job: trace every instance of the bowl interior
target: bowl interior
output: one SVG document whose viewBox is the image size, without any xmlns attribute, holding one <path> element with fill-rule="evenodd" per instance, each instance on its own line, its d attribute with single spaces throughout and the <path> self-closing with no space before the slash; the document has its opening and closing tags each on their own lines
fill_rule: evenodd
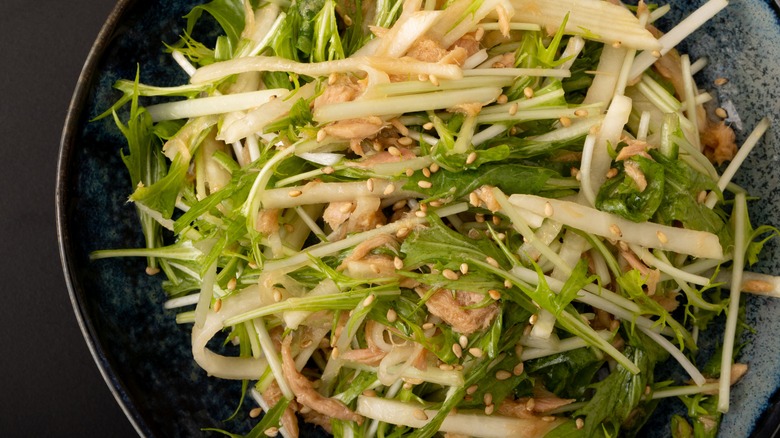
<svg viewBox="0 0 780 438">
<path fill-rule="evenodd" d="M 173 313 L 163 310 L 164 296 L 158 278 L 145 275 L 143 260 L 127 258 L 90 262 L 88 253 L 99 249 L 143 246 L 133 205 L 126 202 L 130 185 L 119 151 L 125 141 L 110 118 L 89 121 L 109 107 L 120 94 L 111 87 L 117 79 L 133 79 L 138 67 L 141 82 L 158 85 L 185 83 L 185 78 L 164 51 L 162 42 L 175 43 L 185 22 L 182 18 L 197 2 L 193 0 L 165 1 L 121 0 L 95 47 L 77 89 L 63 137 L 58 188 L 58 218 L 63 264 L 69 281 L 75 310 L 97 362 L 140 434 L 148 436 L 190 436 L 202 434 L 202 427 L 215 427 L 237 432 L 252 428 L 246 412 L 254 405 L 248 399 L 237 418 L 226 422 L 238 405 L 242 383 L 210 378 L 193 362 L 189 347 L 189 325 L 176 325 Z M 733 0 L 731 6 L 688 40 L 683 48 L 694 60 L 706 56 L 710 63 L 697 78 L 703 89 L 711 92 L 729 112 L 729 120 L 742 140 L 762 117 L 780 113 L 780 32 L 770 1 Z M 778 424 L 777 410 L 770 412 L 770 398 L 780 385 L 780 368 L 775 364 L 780 354 L 780 301 L 748 296 L 748 324 L 757 329 L 748 335 L 740 360 L 749 363 L 752 370 L 733 391 L 732 415 L 725 416 L 720 436 L 748 436 L 752 431 Z M 735 181 L 760 199 L 749 205 L 754 224 L 780 225 L 780 174 L 774 171 L 780 161 L 780 141 L 777 128 L 772 128 L 746 162 Z M 780 248 L 774 240 L 766 247 L 765 257 L 752 270 L 780 275 Z M 677 22 L 700 3 L 680 2 L 666 21 Z M 655 419 L 649 428 L 654 436 L 668 436 L 668 417 Z M 715 87 L 714 78 L 729 78 L 727 85 Z M 671 409 L 681 409 L 680 402 Z"/>
</svg>

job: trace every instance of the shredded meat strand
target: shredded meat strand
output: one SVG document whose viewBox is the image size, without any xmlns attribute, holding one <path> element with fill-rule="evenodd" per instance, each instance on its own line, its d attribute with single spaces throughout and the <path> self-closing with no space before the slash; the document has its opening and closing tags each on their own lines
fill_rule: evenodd
<svg viewBox="0 0 780 438">
<path fill-rule="evenodd" d="M 297 438 L 299 435 L 298 421 L 295 412 L 297 406 L 295 402 L 291 400 L 281 417 L 281 422 L 282 426 L 285 430 L 285 435 L 291 438 Z M 269 407 L 275 406 L 282 399 L 282 393 L 277 383 L 274 380 L 262 394 L 264 400 L 268 403 Z"/>
<path fill-rule="evenodd" d="M 485 297 L 481 294 L 465 291 L 455 291 L 455 298 L 450 290 L 438 290 L 425 303 L 430 313 L 442 319 L 457 332 L 464 334 L 469 334 L 489 327 L 498 312 L 498 307 L 494 302 L 483 307 L 471 309 L 463 308 L 482 302 Z M 426 291 L 418 287 L 418 294 L 424 295 Z"/>
<path fill-rule="evenodd" d="M 290 384 L 297 401 L 302 405 L 307 407 L 328 417 L 336 418 L 347 421 L 354 421 L 361 425 L 364 419 L 361 415 L 354 412 L 341 402 L 335 399 L 322 396 L 313 387 L 311 382 L 297 370 L 292 356 L 291 347 L 291 337 L 289 336 L 283 340 L 282 346 L 283 374 Z"/>
</svg>

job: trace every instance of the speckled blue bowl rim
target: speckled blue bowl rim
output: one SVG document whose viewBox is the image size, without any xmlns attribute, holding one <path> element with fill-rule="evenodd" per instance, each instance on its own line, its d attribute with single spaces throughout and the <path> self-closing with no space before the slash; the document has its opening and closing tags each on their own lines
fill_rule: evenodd
<svg viewBox="0 0 780 438">
<path fill-rule="evenodd" d="M 69 199 L 70 189 L 67 184 L 71 168 L 70 164 L 76 144 L 74 141 L 78 132 L 78 125 L 82 116 L 81 112 L 84 106 L 100 60 L 120 25 L 125 14 L 136 2 L 136 0 L 118 0 L 98 34 L 89 52 L 77 82 L 67 113 L 61 138 L 59 156 L 57 167 L 57 179 L 55 199 L 57 233 L 61 261 L 72 306 L 84 338 L 101 374 L 117 402 L 138 434 L 142 436 L 152 436 L 151 432 L 124 385 L 112 368 L 103 346 L 98 341 L 98 336 L 89 316 L 85 303 L 84 291 L 76 275 L 72 260 L 69 256 L 71 252 L 71 243 L 67 228 L 66 208 Z"/>
<path fill-rule="evenodd" d="M 133 399 L 111 365 L 108 355 L 98 336 L 87 309 L 84 290 L 75 272 L 75 267 L 71 258 L 72 246 L 68 232 L 67 207 L 70 197 L 70 189 L 67 184 L 70 179 L 71 168 L 70 163 L 77 145 L 74 141 L 79 132 L 79 123 L 83 117 L 82 111 L 96 74 L 96 69 L 105 51 L 109 47 L 127 12 L 136 4 L 137 0 L 118 0 L 99 33 L 88 55 L 78 80 L 67 113 L 61 138 L 59 156 L 57 167 L 57 179 L 55 201 L 57 232 L 61 261 L 72 306 L 84 338 L 101 374 L 117 402 L 138 434 L 142 436 L 154 436 L 143 416 L 136 407 L 139 401 Z M 777 436 L 780 431 L 780 389 L 778 389 L 768 402 L 768 407 L 756 423 L 751 437 L 766 438 Z M 780 17 L 780 0 L 769 2 Z"/>
</svg>

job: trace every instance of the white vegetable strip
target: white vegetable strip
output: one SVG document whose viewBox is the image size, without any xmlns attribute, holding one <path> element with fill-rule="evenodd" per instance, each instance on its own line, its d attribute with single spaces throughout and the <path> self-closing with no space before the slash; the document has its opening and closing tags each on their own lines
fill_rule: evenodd
<svg viewBox="0 0 780 438">
<path fill-rule="evenodd" d="M 303 86 L 283 99 L 275 99 L 265 104 L 254 110 L 250 111 L 242 117 L 229 123 L 225 122 L 221 127 L 217 137 L 218 140 L 222 140 L 229 144 L 236 142 L 253 134 L 262 132 L 266 125 L 271 122 L 287 115 L 296 102 L 300 99 L 309 99 L 314 95 L 316 83 L 312 82 Z"/>
<path fill-rule="evenodd" d="M 673 278 L 698 285 L 705 286 L 709 284 L 709 279 L 701 276 L 689 273 L 677 268 L 670 264 L 658 259 L 649 251 L 647 249 L 637 245 L 630 244 L 629 247 L 641 260 L 650 266 L 656 268 Z"/>
<path fill-rule="evenodd" d="M 569 16 L 565 29 L 566 33 L 603 42 L 608 46 L 614 43 L 619 43 L 627 47 L 649 50 L 657 50 L 662 47 L 657 40 L 641 25 L 636 17 L 627 9 L 622 6 L 598 0 L 564 0 L 550 1 L 528 0 L 512 0 L 511 2 L 517 12 L 516 16 L 518 20 L 525 21 L 537 24 L 548 29 L 558 29 L 568 12 Z"/>
<path fill-rule="evenodd" d="M 588 135 L 583 143 L 583 147 L 580 168 L 580 193 L 591 206 L 595 205 L 596 193 L 592 185 L 592 166 L 596 137 L 595 135 Z"/>
<path fill-rule="evenodd" d="M 245 312 L 245 309 L 260 307 L 264 304 L 261 298 L 259 286 L 254 285 L 234 294 L 230 298 L 223 301 L 220 312 L 208 311 L 203 328 L 193 325 L 192 334 L 192 352 L 195 360 L 209 375 L 227 379 L 259 379 L 266 371 L 268 364 L 264 357 L 260 359 L 222 356 L 213 352 L 206 348 L 207 344 L 212 337 L 224 328 L 224 321 L 230 317 Z"/>
<path fill-rule="evenodd" d="M 482 438 L 534 438 L 545 434 L 562 423 L 564 419 L 558 419 L 548 422 L 538 418 L 528 419 L 469 413 L 459 413 L 451 412 L 446 416 L 439 429 L 440 432 L 448 432 Z M 356 412 L 361 415 L 383 422 L 417 428 L 421 428 L 426 424 L 437 414 L 437 410 L 425 409 L 424 405 L 413 402 L 404 402 L 377 397 L 358 396 Z"/>
<path fill-rule="evenodd" d="M 286 379 L 283 372 L 281 360 L 278 352 L 274 345 L 274 343 L 269 334 L 262 318 L 257 318 L 251 321 L 255 329 L 266 359 L 274 375 L 276 382 L 285 398 L 292 400 L 295 396 Z"/>
<path fill-rule="evenodd" d="M 631 112 L 632 104 L 632 100 L 626 96 L 615 95 L 610 104 L 603 122 L 597 136 L 596 144 L 594 146 L 593 155 L 590 170 L 590 183 L 592 189 L 596 194 L 604 182 L 612 160 L 609 154 L 608 147 L 615 148 L 620 139 Z"/>
<path fill-rule="evenodd" d="M 602 51 L 594 78 L 592 83 L 583 102 L 585 104 L 601 102 L 606 104 L 610 102 L 615 92 L 621 69 L 627 53 L 627 49 L 622 47 L 614 47 L 611 45 L 605 45 Z"/>
<path fill-rule="evenodd" d="M 669 341 L 653 331 L 639 325 L 640 330 L 672 355 L 689 375 L 694 382 L 699 386 L 703 385 L 706 381 L 704 377 L 694 364 L 676 347 Z"/>
<path fill-rule="evenodd" d="M 290 93 L 285 89 L 269 89 L 237 94 L 213 96 L 159 104 L 146 107 L 154 122 L 168 120 L 189 118 L 210 115 L 214 115 L 237 111 L 247 110 L 264 104 L 275 98 L 282 97 Z"/>
<path fill-rule="evenodd" d="M 588 105 L 590 106 L 568 107 L 556 107 L 532 109 L 518 110 L 515 114 L 511 114 L 507 111 L 506 113 L 484 114 L 478 114 L 477 119 L 478 123 L 494 123 L 508 121 L 516 121 L 514 122 L 524 121 L 558 119 L 562 117 L 573 118 L 584 117 L 595 117 L 600 114 L 602 105 Z"/>
<path fill-rule="evenodd" d="M 523 76 L 536 77 L 544 77 L 567 78 L 571 76 L 571 72 L 567 69 L 554 69 L 532 68 L 482 68 L 478 69 L 464 70 L 463 77 L 492 76 L 502 77 L 506 76 L 517 77 Z"/>
<path fill-rule="evenodd" d="M 313 114 L 314 120 L 322 123 L 348 119 L 387 115 L 401 114 L 405 112 L 411 112 L 451 108 L 464 102 L 478 102 L 485 105 L 494 101 L 501 93 L 503 89 L 496 87 L 483 87 L 467 90 L 452 90 L 429 93 L 421 95 L 413 95 L 393 96 L 380 99 L 366 99 L 326 105 L 316 108 Z"/>
<path fill-rule="evenodd" d="M 251 71 L 277 71 L 293 73 L 314 77 L 323 77 L 335 73 L 343 73 L 365 71 L 367 66 L 389 74 L 412 75 L 433 75 L 441 79 L 458 79 L 462 77 L 462 70 L 457 65 L 430 63 L 407 58 L 394 59 L 385 57 L 355 56 L 346 59 L 316 63 L 301 63 L 278 57 L 269 56 L 245 57 L 212 64 L 199 68 L 191 78 L 191 83 L 196 84 L 214 81 L 235 74 Z"/>
<path fill-rule="evenodd" d="M 392 374 L 398 374 L 400 379 L 418 379 L 429 382 L 447 386 L 460 386 L 464 384 L 463 372 L 456 370 L 444 370 L 434 367 L 428 367 L 424 370 L 411 366 L 404 367 L 401 370 L 402 364 L 389 367 L 388 371 Z M 356 362 L 348 361 L 343 361 L 343 367 L 372 372 L 377 372 L 377 368 Z"/>
<path fill-rule="evenodd" d="M 427 32 L 434 23 L 440 18 L 442 11 L 418 11 L 407 15 L 404 13 L 388 31 L 379 38 L 380 42 L 375 52 L 375 56 L 385 56 L 398 58 L 404 55 L 417 39 Z"/>
<path fill-rule="evenodd" d="M 718 186 L 722 192 L 728 185 L 747 156 L 751 152 L 765 132 L 767 131 L 771 124 L 769 118 L 764 117 L 757 125 L 739 149 L 737 153 L 734 157 L 718 180 Z M 710 193 L 704 204 L 711 208 L 717 203 L 717 197 L 714 193 Z"/>
<path fill-rule="evenodd" d="M 543 349 L 545 348 L 524 348 L 520 356 L 520 361 L 525 361 L 548 356 L 581 348 L 588 347 L 588 345 L 582 338 L 576 337 L 571 337 L 559 341 L 557 348 Z M 605 340 L 609 340 L 613 337 L 613 333 L 607 330 L 597 330 L 598 335 Z"/>
<path fill-rule="evenodd" d="M 552 208 L 552 213 L 549 217 L 566 225 L 571 226 L 592 234 L 612 239 L 617 239 L 649 248 L 659 248 L 698 257 L 718 259 L 723 258 L 723 252 L 717 236 L 707 232 L 678 228 L 647 222 L 636 223 L 615 215 L 601 211 L 572 202 L 553 199 L 548 199 L 531 195 L 516 195 L 509 196 L 509 202 L 518 207 L 527 209 L 537 214 L 544 215 L 545 210 L 549 211 L 548 203 Z M 667 237 L 666 242 L 662 243 L 658 236 L 660 232 Z"/>
<path fill-rule="evenodd" d="M 744 292 L 772 297 L 780 298 L 780 277 L 776 276 L 759 273 L 744 271 L 742 275 L 743 281 L 740 288 Z M 733 276 L 732 270 L 724 270 L 719 272 L 715 278 L 715 282 L 720 283 L 725 283 L 722 287 L 731 287 L 729 281 Z"/>
<path fill-rule="evenodd" d="M 354 182 L 312 183 L 302 186 L 291 186 L 267 190 L 263 193 L 262 202 L 263 208 L 269 209 L 278 208 L 288 208 L 302 205 L 321 204 L 326 200 L 330 202 L 338 202 L 353 201 L 359 197 L 370 196 L 384 198 L 401 194 L 413 196 L 415 192 L 407 192 L 399 190 L 392 193 L 384 194 L 386 188 L 391 185 L 402 185 L 402 183 L 376 178 L 373 179 L 373 190 L 369 190 L 365 182 Z M 291 196 L 292 192 L 296 196 Z"/>
<path fill-rule="evenodd" d="M 726 323 L 723 336 L 721 368 L 718 397 L 718 411 L 724 413 L 729 412 L 731 371 L 737 324 L 739 316 L 739 305 L 745 258 L 746 243 L 745 229 L 747 225 L 745 219 L 747 215 L 746 202 L 746 197 L 744 193 L 736 193 L 734 201 L 734 259 L 732 265 L 732 274 Z"/>
</svg>

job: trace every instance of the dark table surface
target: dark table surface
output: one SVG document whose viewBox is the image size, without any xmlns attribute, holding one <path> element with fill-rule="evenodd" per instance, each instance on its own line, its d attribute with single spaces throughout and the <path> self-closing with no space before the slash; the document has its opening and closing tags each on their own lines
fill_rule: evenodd
<svg viewBox="0 0 780 438">
<path fill-rule="evenodd" d="M 2 297 L 0 325 L 0 436 L 93 437 L 129 437 L 137 435 L 104 382 L 84 342 L 71 306 L 60 264 L 55 224 L 55 177 L 60 136 L 67 108 L 83 63 L 93 42 L 114 4 L 111 0 L 30 1 L 22 0 L 3 0 L 0 6 L 0 77 L 0 188 L 0 273 Z"/>
</svg>

